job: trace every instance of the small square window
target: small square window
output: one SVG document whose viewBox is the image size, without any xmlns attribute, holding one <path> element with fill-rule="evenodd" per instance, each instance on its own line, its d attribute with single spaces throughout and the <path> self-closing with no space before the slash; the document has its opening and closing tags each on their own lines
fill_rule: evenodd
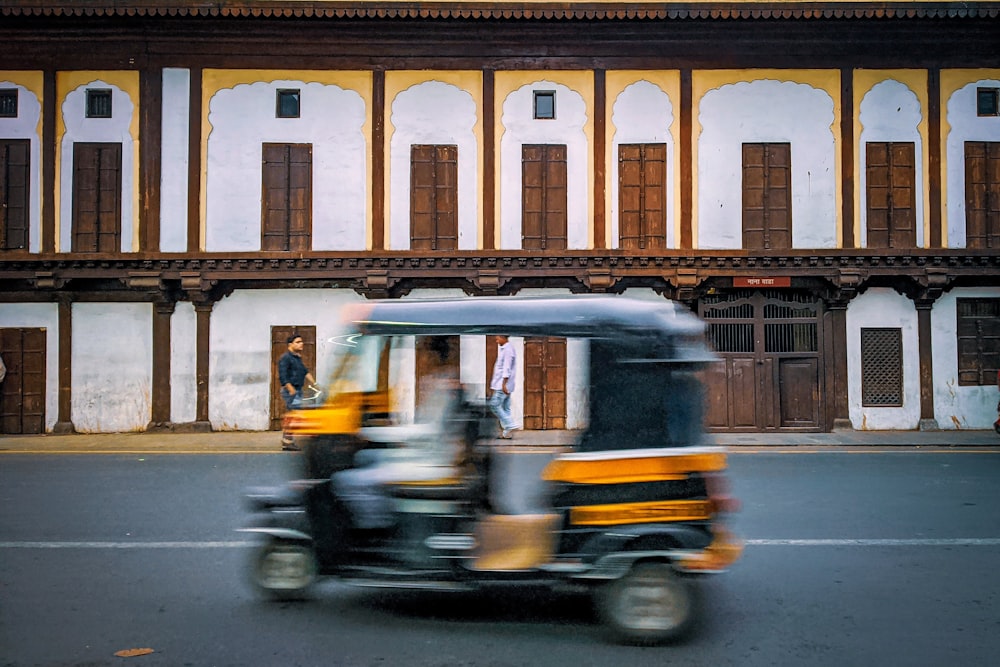
<svg viewBox="0 0 1000 667">
<path fill-rule="evenodd" d="M 276 118 L 300 118 L 300 91 L 296 89 L 278 89 L 276 99 Z"/>
<path fill-rule="evenodd" d="M 0 89 L 0 117 L 7 118 L 16 118 L 18 113 L 18 91 L 15 87 L 14 89 Z"/>
<path fill-rule="evenodd" d="M 86 118 L 112 118 L 112 91 L 109 89 L 88 89 L 86 92 L 87 97 L 86 102 Z"/>
<path fill-rule="evenodd" d="M 534 119 L 555 119 L 555 91 L 534 91 Z"/>
<path fill-rule="evenodd" d="M 977 115 L 981 117 L 988 116 L 1000 116 L 1000 88 L 977 88 Z"/>
</svg>

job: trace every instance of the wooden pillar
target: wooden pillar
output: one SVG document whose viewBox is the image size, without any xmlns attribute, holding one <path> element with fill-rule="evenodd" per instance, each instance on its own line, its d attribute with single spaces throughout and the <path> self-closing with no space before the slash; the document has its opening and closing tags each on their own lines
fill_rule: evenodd
<svg viewBox="0 0 1000 667">
<path fill-rule="evenodd" d="M 162 119 L 162 70 L 158 68 L 141 70 L 140 77 L 139 131 L 140 135 L 139 158 L 139 224 L 138 235 L 140 252 L 155 252 L 159 250 L 160 240 L 160 206 Z"/>
<path fill-rule="evenodd" d="M 604 69 L 594 69 L 594 76 L 594 216 L 594 249 L 603 249 L 608 247 L 606 228 L 606 174 L 607 170 L 606 147 L 606 75 Z"/>
<path fill-rule="evenodd" d="M 844 67 L 841 71 L 841 120 L 840 124 L 841 140 L 841 157 L 842 165 L 841 169 L 842 199 L 841 205 L 842 231 L 841 243 L 843 248 L 853 248 L 857 244 L 854 235 L 855 209 L 854 204 L 855 200 L 854 175 L 855 170 L 854 149 L 855 140 L 854 133 L 854 108 L 853 69 Z"/>
<path fill-rule="evenodd" d="M 693 249 L 693 169 L 693 107 L 692 74 L 691 69 L 681 69 L 680 74 L 680 135 L 679 139 L 680 161 L 680 190 L 679 194 L 680 202 L 680 232 L 679 247 L 683 249 Z"/>
<path fill-rule="evenodd" d="M 483 71 L 483 108 L 482 112 L 483 122 L 483 183 L 482 196 L 483 218 L 483 250 L 492 250 L 496 248 L 496 155 L 495 140 L 496 136 L 495 117 L 495 79 L 493 70 L 487 69 Z"/>
<path fill-rule="evenodd" d="M 209 415 L 209 381 L 210 327 L 211 313 L 214 305 L 211 301 L 194 304 L 196 315 L 196 424 L 206 427 L 211 430 Z"/>
<path fill-rule="evenodd" d="M 385 239 L 385 86 L 385 71 L 381 69 L 373 70 L 372 91 L 372 171 L 372 250 L 384 250 L 386 246 Z"/>
<path fill-rule="evenodd" d="M 202 115 L 202 69 L 193 67 L 190 71 L 188 164 L 187 251 L 191 253 L 199 252 L 201 243 L 201 174 L 202 168 L 201 157 Z"/>
<path fill-rule="evenodd" d="M 847 348 L 847 301 L 828 304 L 824 313 L 823 327 L 824 331 L 824 356 L 826 360 L 825 372 L 826 380 L 826 419 L 827 427 L 834 430 L 852 428 L 849 415 Z"/>
<path fill-rule="evenodd" d="M 176 305 L 172 300 L 153 303 L 152 340 L 152 407 L 151 422 L 146 430 L 155 430 L 169 426 L 171 419 L 171 318 Z"/>
<path fill-rule="evenodd" d="M 931 314 L 934 300 L 920 300 L 916 301 L 916 306 L 918 322 L 918 344 L 920 391 L 920 413 L 919 430 L 924 431 L 938 430 L 939 426 L 935 418 L 934 407 L 933 348 Z"/>
<path fill-rule="evenodd" d="M 56 251 L 55 207 L 56 195 L 55 191 L 56 133 L 56 120 L 57 110 L 55 70 L 45 70 L 43 77 L 43 89 L 41 147 L 42 177 L 41 190 L 41 215 L 40 248 L 42 253 L 52 253 Z M 63 223 L 69 225 L 69 220 Z"/>
<path fill-rule="evenodd" d="M 932 67 L 928 72 L 928 127 L 929 171 L 928 179 L 929 187 L 929 235 L 928 244 L 930 248 L 941 248 L 943 240 L 942 215 L 941 129 L 940 86 L 940 70 Z"/>
<path fill-rule="evenodd" d="M 53 429 L 54 434 L 66 434 L 75 432 L 75 428 L 72 422 L 72 303 L 68 296 L 61 296 L 58 302 L 58 419 Z"/>
</svg>

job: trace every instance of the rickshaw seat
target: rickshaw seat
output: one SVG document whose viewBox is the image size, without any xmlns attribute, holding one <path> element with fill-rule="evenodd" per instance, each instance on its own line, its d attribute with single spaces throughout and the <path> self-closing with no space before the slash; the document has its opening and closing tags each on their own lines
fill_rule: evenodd
<svg viewBox="0 0 1000 667">
<path fill-rule="evenodd" d="M 555 550 L 556 542 L 555 532 L 559 528 L 561 516 L 557 514 L 523 514 L 519 515 L 487 515 L 477 522 L 475 532 L 477 546 L 469 568 L 478 571 L 522 571 L 534 569 L 550 561 Z"/>
</svg>

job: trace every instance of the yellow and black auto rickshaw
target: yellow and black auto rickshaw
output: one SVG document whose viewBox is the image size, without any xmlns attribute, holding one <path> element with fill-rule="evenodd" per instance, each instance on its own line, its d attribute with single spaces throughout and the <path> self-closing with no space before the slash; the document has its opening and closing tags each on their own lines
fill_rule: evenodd
<svg viewBox="0 0 1000 667">
<path fill-rule="evenodd" d="M 271 598 L 304 598 L 321 576 L 383 587 L 465 589 L 500 582 L 585 586 L 593 592 L 599 617 L 619 642 L 650 644 L 676 640 L 689 629 L 696 614 L 696 577 L 725 570 L 741 554 L 741 543 L 723 526 L 723 516 L 735 506 L 727 493 L 725 452 L 705 441 L 700 369 L 716 360 L 705 343 L 705 325 L 680 304 L 615 297 L 583 296 L 556 298 L 515 297 L 382 301 L 349 307 L 345 312 L 345 334 L 335 339 L 341 352 L 323 405 L 294 413 L 291 425 L 302 448 L 302 477 L 280 490 L 261 490 L 247 495 L 255 516 L 245 530 L 262 536 L 249 568 L 254 586 Z M 398 414 L 400 377 L 411 374 L 414 340 L 483 339 L 492 334 L 520 337 L 554 337 L 577 341 L 587 412 L 586 425 L 550 447 L 497 439 L 496 419 L 453 378 L 439 377 L 423 391 L 433 407 L 423 415 Z"/>
</svg>

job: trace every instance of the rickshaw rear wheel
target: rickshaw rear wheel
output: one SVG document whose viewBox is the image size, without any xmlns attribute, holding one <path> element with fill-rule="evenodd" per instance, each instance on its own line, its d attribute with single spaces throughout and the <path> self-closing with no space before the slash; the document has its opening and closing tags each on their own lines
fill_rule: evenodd
<svg viewBox="0 0 1000 667">
<path fill-rule="evenodd" d="M 276 600 L 302 600 L 307 598 L 318 577 L 318 567 L 314 550 L 309 543 L 273 538 L 255 548 L 250 561 L 251 582 L 258 592 L 265 597 Z"/>
<path fill-rule="evenodd" d="M 679 576 L 667 562 L 648 562 L 635 565 L 625 576 L 603 585 L 596 591 L 595 600 L 599 617 L 615 640 L 621 643 L 641 645 L 654 645 L 679 640 L 689 632 L 695 619 L 697 603 L 695 588 L 692 584 Z"/>
</svg>

